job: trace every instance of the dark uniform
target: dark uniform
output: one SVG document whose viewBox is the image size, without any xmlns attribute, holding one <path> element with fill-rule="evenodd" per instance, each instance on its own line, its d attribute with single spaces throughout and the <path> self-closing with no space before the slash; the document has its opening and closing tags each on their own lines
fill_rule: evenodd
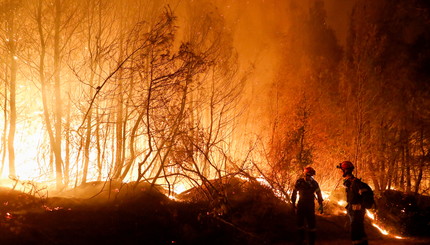
<svg viewBox="0 0 430 245">
<path fill-rule="evenodd" d="M 350 217 L 351 235 L 352 244 L 368 245 L 367 238 L 364 227 L 364 223 L 365 209 L 362 203 L 362 198 L 360 194 L 361 188 L 361 183 L 360 179 L 357 179 L 352 175 L 344 181 L 344 185 L 346 188 L 347 205 L 346 207 L 348 216 Z"/>
<path fill-rule="evenodd" d="M 298 230 L 299 242 L 303 242 L 305 235 L 305 220 L 308 226 L 309 236 L 309 244 L 314 244 L 316 234 L 315 209 L 315 193 L 317 194 L 318 202 L 320 206 L 320 210 L 322 211 L 322 204 L 323 200 L 322 196 L 321 191 L 317 182 L 313 178 L 309 176 L 308 178 L 304 177 L 297 180 L 291 198 L 293 205 L 295 204 L 298 192 L 299 194 L 299 198 L 297 206 L 297 224 Z"/>
</svg>

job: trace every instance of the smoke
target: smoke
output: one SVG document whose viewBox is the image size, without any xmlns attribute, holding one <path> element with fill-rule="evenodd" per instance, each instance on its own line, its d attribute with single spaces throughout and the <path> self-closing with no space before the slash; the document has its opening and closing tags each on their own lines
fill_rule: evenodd
<svg viewBox="0 0 430 245">
<path fill-rule="evenodd" d="M 346 38 L 349 26 L 349 22 L 348 20 L 352 10 L 353 5 L 357 1 L 353 0 L 338 1 L 336 0 L 324 0 L 325 8 L 327 12 L 327 21 L 329 26 L 333 28 L 333 29 L 337 35 L 340 44 L 344 46 L 346 42 Z"/>
<path fill-rule="evenodd" d="M 294 24 L 303 21 L 313 0 L 180 0 L 140 1 L 129 0 L 115 4 L 126 6 L 136 4 L 136 8 L 124 10 L 130 18 L 137 18 L 137 15 L 145 15 L 145 18 L 155 18 L 159 12 L 163 12 L 166 3 L 178 18 L 178 29 L 183 32 L 189 19 L 188 12 L 190 7 L 198 8 L 203 7 L 209 11 L 213 11 L 222 16 L 225 22 L 225 27 L 232 35 L 233 45 L 238 55 L 239 61 L 239 77 L 246 76 L 247 80 L 243 96 L 242 106 L 246 108 L 243 119 L 240 123 L 240 130 L 261 135 L 271 122 L 270 108 L 273 101 L 271 94 L 271 86 L 282 68 L 280 61 L 285 59 L 283 49 L 291 43 L 286 43 L 285 37 Z M 343 11 L 354 1 L 343 1 L 339 3 L 333 0 L 324 0 L 327 4 L 328 22 L 337 28 L 338 36 L 345 36 L 347 25 L 347 11 Z M 37 132 L 33 139 L 28 136 L 24 137 L 30 142 L 37 142 L 44 137 L 45 132 L 31 131 Z M 305 38 L 308 33 L 294 33 L 293 37 L 299 41 Z M 25 152 L 30 154 L 29 148 L 39 151 L 36 147 L 26 147 Z M 27 171 L 32 174 L 29 167 L 25 166 Z M 17 162 L 23 162 L 18 159 Z M 28 120 L 33 122 L 36 120 Z"/>
<path fill-rule="evenodd" d="M 251 133 L 261 133 L 267 126 L 270 123 L 267 114 L 267 107 L 270 102 L 269 93 L 270 84 L 271 84 L 277 71 L 281 51 L 283 35 L 288 29 L 288 1 L 276 0 L 259 0 L 255 1 L 244 0 L 240 1 L 234 0 L 218 0 L 214 2 L 225 17 L 228 28 L 232 28 L 235 48 L 238 53 L 240 66 L 243 73 L 249 73 L 244 93 L 244 103 L 247 109 L 244 114 L 244 120 L 242 124 L 242 129 Z"/>
<path fill-rule="evenodd" d="M 296 2 L 301 4 L 301 0 L 292 2 L 280 0 L 220 0 L 208 1 L 184 0 L 182 1 L 174 1 L 170 3 L 174 10 L 178 14 L 179 28 L 187 23 L 190 8 L 204 8 L 209 10 L 218 12 L 225 20 L 225 27 L 229 30 L 232 35 L 234 48 L 237 53 L 240 68 L 238 76 L 246 76 L 247 80 L 243 94 L 243 102 L 246 108 L 241 126 L 241 131 L 260 132 L 264 129 L 269 122 L 266 111 L 269 100 L 269 88 L 278 69 L 278 64 L 281 52 L 283 34 L 288 30 L 289 22 L 288 8 L 296 8 Z"/>
<path fill-rule="evenodd" d="M 247 106 L 243 127 L 249 131 L 267 134 L 266 130 L 271 118 L 271 107 L 274 102 L 271 92 L 271 85 L 282 68 L 280 62 L 284 57 L 283 49 L 287 45 L 293 45 L 286 42 L 285 35 L 293 35 L 296 44 L 302 42 L 308 34 L 304 33 L 289 33 L 295 24 L 303 22 L 309 13 L 309 9 L 315 0 L 295 0 L 291 1 L 277 0 L 217 0 L 212 2 L 225 18 L 227 27 L 232 30 L 234 37 L 234 44 L 239 56 L 239 60 L 242 72 L 251 71 L 244 94 L 244 102 Z M 327 16 L 327 24 L 334 30 L 341 45 L 345 45 L 348 26 L 348 18 L 355 0 L 342 1 L 330 0 L 323 0 Z M 296 57 L 288 57 L 293 60 Z"/>
<path fill-rule="evenodd" d="M 289 33 L 293 25 L 305 21 L 310 7 L 316 2 L 312 0 L 295 0 L 291 1 L 277 0 L 217 0 L 212 2 L 225 18 L 227 27 L 232 30 L 234 37 L 234 44 L 239 56 L 239 60 L 242 72 L 251 71 L 251 75 L 248 79 L 244 99 L 248 109 L 243 127 L 251 131 L 264 132 L 270 122 L 270 106 L 274 103 L 271 93 L 271 85 L 282 68 L 280 61 L 284 58 L 283 48 L 291 43 L 286 43 L 285 35 L 293 35 L 298 44 L 307 37 L 308 33 Z M 355 0 L 340 1 L 332 0 L 324 0 L 328 26 L 334 30 L 341 45 L 345 45 L 347 32 L 349 23 L 348 18 Z"/>
</svg>

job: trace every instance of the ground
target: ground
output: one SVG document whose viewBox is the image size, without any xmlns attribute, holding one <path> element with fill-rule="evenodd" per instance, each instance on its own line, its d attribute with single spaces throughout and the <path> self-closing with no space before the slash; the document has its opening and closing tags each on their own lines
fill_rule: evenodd
<svg viewBox="0 0 430 245">
<path fill-rule="evenodd" d="M 39 196 L 34 193 L 27 193 L 5 188 L 0 188 L 0 244 L 41 244 L 45 245 L 56 244 L 175 244 L 267 244 L 280 245 L 295 244 L 295 229 L 294 214 L 289 206 L 273 197 L 270 192 L 263 189 L 244 191 L 235 190 L 230 198 L 231 204 L 228 210 L 215 209 L 205 202 L 175 201 L 168 198 L 164 194 L 157 191 L 151 191 L 141 186 L 116 185 L 109 184 L 109 188 L 105 189 L 107 183 L 90 183 L 55 197 Z M 316 244 L 350 244 L 347 216 L 329 206 L 325 214 L 317 214 L 318 239 Z M 392 244 L 397 245 L 430 244 L 430 237 L 414 237 L 398 239 L 383 235 L 367 220 L 366 229 L 371 244 Z"/>
</svg>

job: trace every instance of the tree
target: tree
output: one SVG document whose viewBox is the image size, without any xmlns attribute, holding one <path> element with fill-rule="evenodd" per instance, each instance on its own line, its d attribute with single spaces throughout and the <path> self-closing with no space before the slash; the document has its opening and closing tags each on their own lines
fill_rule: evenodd
<svg viewBox="0 0 430 245">
<path fill-rule="evenodd" d="M 418 193 L 420 182 L 418 176 L 424 174 L 426 164 L 418 159 L 425 159 L 426 149 L 425 144 L 421 144 L 427 136 L 421 129 L 425 113 L 417 113 L 414 108 L 420 108 L 426 103 L 428 86 L 418 86 L 417 82 L 425 77 L 417 68 L 423 64 L 428 48 L 419 50 L 422 59 L 416 57 L 414 46 L 419 45 L 421 38 L 428 35 L 426 29 L 428 23 L 428 9 L 418 1 L 411 2 L 401 1 L 394 4 L 389 1 L 368 2 L 359 0 L 353 12 L 348 45 L 345 58 L 346 69 L 344 87 L 347 108 L 345 116 L 350 120 L 344 125 L 355 125 L 355 129 L 351 130 L 351 136 L 355 138 L 354 150 L 349 153 L 354 155 L 359 167 L 360 174 L 371 176 L 376 189 L 382 191 L 388 188 L 400 188 L 408 192 L 414 190 Z M 416 93 L 423 95 L 416 104 Z"/>
<path fill-rule="evenodd" d="M 244 172 L 243 168 L 239 162 L 248 160 L 234 158 L 234 151 L 240 151 L 246 156 L 245 146 L 240 143 L 236 146 L 234 140 L 238 120 L 243 110 L 241 103 L 241 95 L 249 71 L 239 73 L 238 57 L 233 46 L 232 34 L 221 14 L 210 4 L 204 2 L 191 5 L 187 8 L 189 20 L 184 33 L 184 42 L 181 47 L 181 58 L 187 65 L 184 78 L 189 90 L 183 97 L 183 120 L 180 126 L 177 140 L 173 147 L 164 172 L 165 178 L 171 175 L 178 177 L 169 182 L 169 189 L 175 187 L 175 181 L 181 180 L 191 186 L 197 186 L 211 202 L 214 209 L 220 209 L 220 212 L 227 212 L 228 200 L 223 185 L 227 183 L 231 177 Z M 216 185 L 213 179 L 217 179 L 221 185 Z"/>
<path fill-rule="evenodd" d="M 333 31 L 326 23 L 326 15 L 322 1 L 312 1 L 308 7 L 293 10 L 288 14 L 291 18 L 290 25 L 282 40 L 283 45 L 281 59 L 279 63 L 278 73 L 272 85 L 273 96 L 271 96 L 276 104 L 273 105 L 273 123 L 268 153 L 269 168 L 266 175 L 269 182 L 276 182 L 281 190 L 291 188 L 290 179 L 295 179 L 296 175 L 301 174 L 305 166 L 315 164 L 320 171 L 318 175 L 323 177 L 327 183 L 333 182 L 331 172 L 327 171 L 327 165 L 332 164 L 338 156 L 339 152 L 333 151 L 339 142 L 332 140 L 338 136 L 340 129 L 334 122 L 338 120 L 337 115 L 340 110 L 338 93 L 339 79 L 339 69 L 342 56 L 342 50 L 339 45 Z M 323 180 L 321 184 L 325 184 Z"/>
<path fill-rule="evenodd" d="M 33 61 L 34 57 L 28 57 L 27 64 L 39 74 L 38 80 L 40 84 L 43 109 L 44 120 L 49 138 L 51 150 L 53 158 L 50 162 L 55 164 L 51 169 L 55 169 L 56 183 L 58 190 L 64 186 L 64 175 L 68 176 L 68 169 L 65 169 L 62 155 L 63 133 L 63 105 L 64 101 L 62 89 L 63 85 L 61 71 L 64 67 L 63 60 L 66 48 L 70 41 L 79 22 L 80 15 L 76 15 L 78 4 L 69 3 L 68 1 L 55 0 L 51 2 L 39 1 L 36 2 L 32 1 L 28 2 L 29 14 L 37 27 L 35 35 L 38 39 L 33 39 L 29 46 L 35 49 L 28 53 L 38 56 L 38 62 Z"/>
<path fill-rule="evenodd" d="M 15 140 L 17 116 L 17 106 L 16 108 L 17 100 L 17 81 L 19 48 L 20 44 L 19 39 L 20 39 L 19 28 L 19 12 L 21 5 L 21 1 L 16 1 L 12 0 L 10 1 L 4 1 L 0 3 L 2 26 L 2 30 L 4 38 L 3 41 L 3 47 L 6 53 L 5 66 L 6 70 L 4 70 L 6 87 L 8 88 L 9 96 L 5 92 L 5 98 L 10 98 L 7 100 L 9 107 L 9 130 L 7 138 L 7 149 L 9 160 L 9 175 L 15 178 L 16 174 L 15 165 Z"/>
<path fill-rule="evenodd" d="M 81 42 L 86 44 L 85 46 L 87 51 L 83 65 L 87 71 L 88 77 L 80 78 L 79 80 L 86 79 L 82 83 L 86 85 L 88 89 L 87 94 L 90 96 L 94 95 L 97 89 L 97 84 L 100 84 L 100 79 L 96 78 L 101 76 L 101 70 L 103 66 L 103 60 L 107 50 L 111 43 L 107 37 L 110 31 L 108 27 L 109 23 L 111 25 L 111 19 L 105 17 L 107 9 L 112 6 L 105 2 L 101 1 L 87 1 L 84 9 L 87 11 L 84 19 L 86 24 L 82 26 L 82 37 L 77 40 L 79 46 Z M 85 134 L 81 137 L 84 145 L 82 176 L 81 183 L 86 183 L 88 176 L 88 170 L 90 166 L 90 154 L 93 148 L 94 141 L 95 141 L 97 145 L 100 145 L 100 138 L 99 127 L 93 125 L 98 125 L 97 121 L 94 123 L 93 113 L 95 108 L 90 107 L 86 115 Z M 97 160 L 96 158 L 98 172 L 97 179 L 101 180 L 102 176 L 102 164 L 100 147 L 97 147 Z M 75 73 L 78 74 L 85 69 L 79 67 Z M 93 133 L 96 135 L 96 139 L 94 140 Z M 81 54 L 75 54 L 77 58 Z M 98 117 L 97 112 L 95 117 Z"/>
</svg>

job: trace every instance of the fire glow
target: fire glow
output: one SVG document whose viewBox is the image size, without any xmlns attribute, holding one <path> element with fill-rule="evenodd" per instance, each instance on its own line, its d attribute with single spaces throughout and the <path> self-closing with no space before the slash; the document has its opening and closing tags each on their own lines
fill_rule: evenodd
<svg viewBox="0 0 430 245">
<path fill-rule="evenodd" d="M 387 229 L 383 228 L 383 225 L 379 222 L 378 221 L 376 216 L 375 213 L 367 209 L 366 210 L 366 215 L 371 221 L 372 226 L 376 228 L 379 232 L 385 236 L 389 236 L 398 239 L 404 239 L 403 237 L 391 234 L 389 232 Z M 339 206 L 344 207 L 347 203 L 346 201 L 342 200 L 338 200 L 337 203 Z M 343 211 L 344 214 L 348 213 L 345 211 Z"/>
<path fill-rule="evenodd" d="M 390 235 L 390 234 L 386 229 L 382 228 L 380 224 L 377 223 L 377 220 L 375 214 L 370 211 L 371 210 L 366 210 L 366 216 L 372 220 L 372 226 L 373 226 L 379 230 L 381 234 L 385 235 L 386 236 L 391 236 L 397 239 L 403 239 L 403 237 L 395 235 Z"/>
</svg>

